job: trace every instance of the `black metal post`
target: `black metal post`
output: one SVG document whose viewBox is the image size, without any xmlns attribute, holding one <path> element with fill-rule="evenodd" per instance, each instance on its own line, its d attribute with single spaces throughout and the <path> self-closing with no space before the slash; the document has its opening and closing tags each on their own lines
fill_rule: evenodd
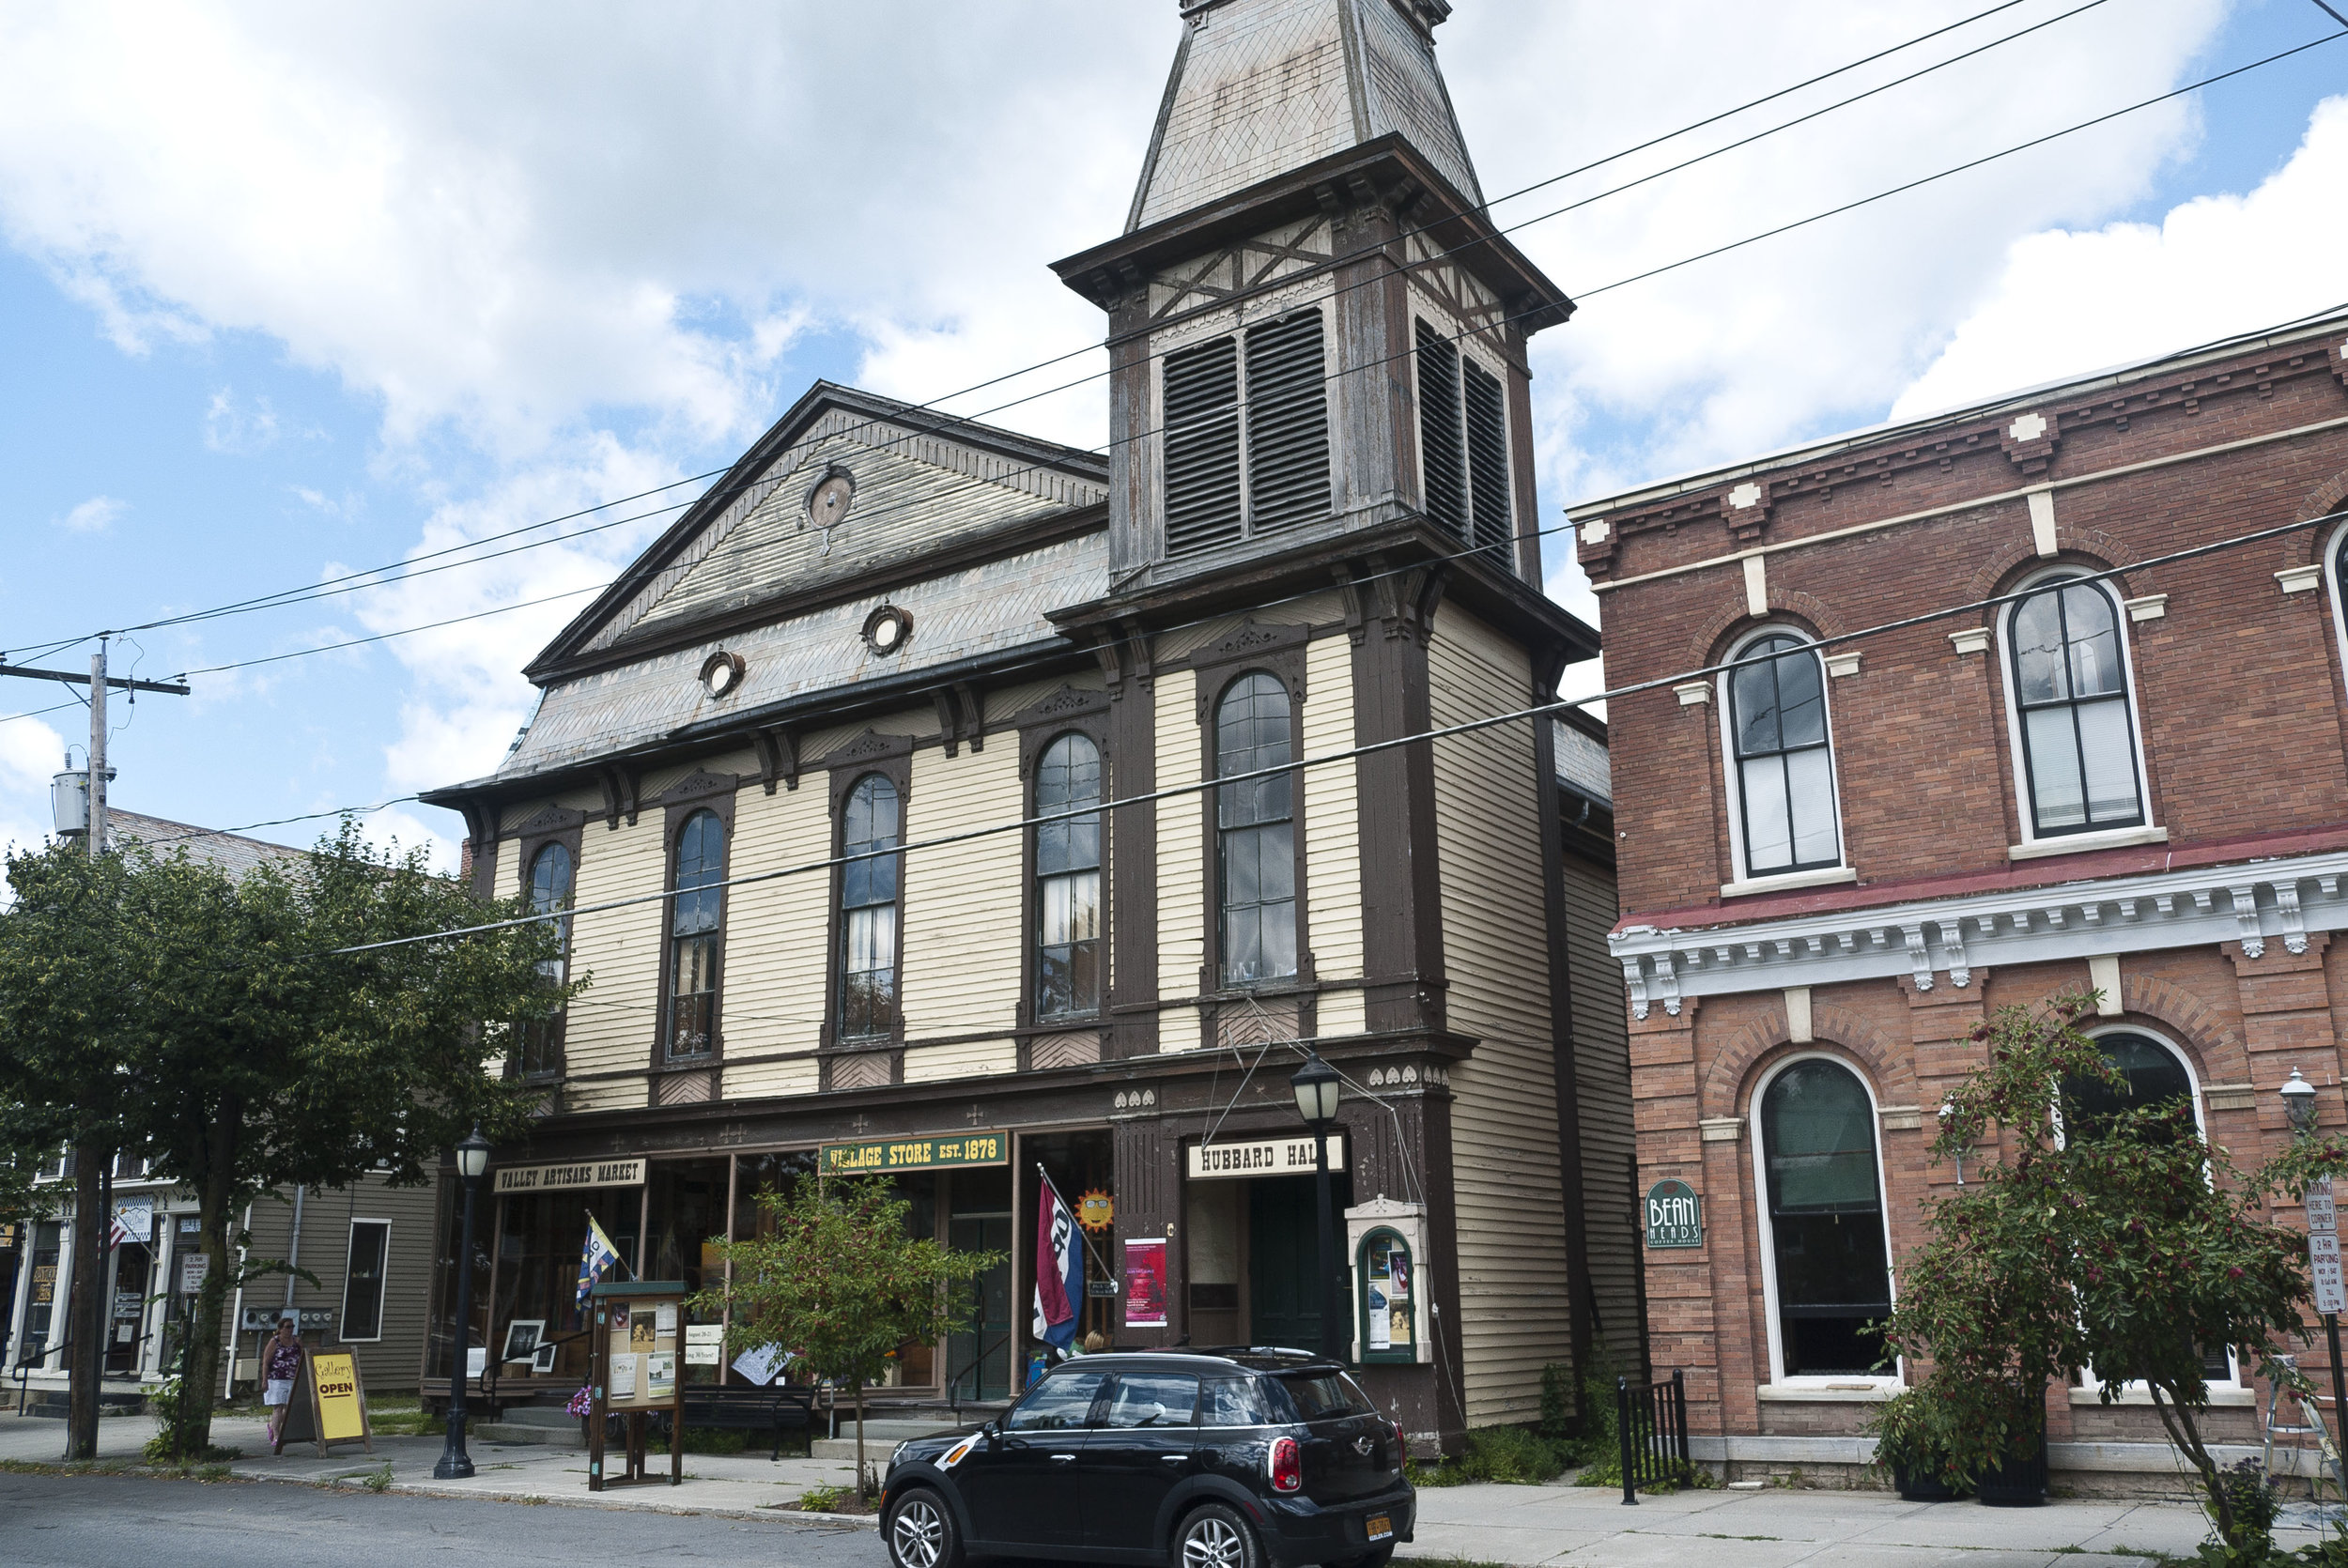
<svg viewBox="0 0 2348 1568">
<path fill-rule="evenodd" d="M 1633 1405 L 1627 1378 L 1617 1376 L 1617 1406 L 1619 1458 L 1623 1485 L 1623 1505 L 1637 1506 L 1636 1488 L 1637 1468 L 1634 1460 Z"/>
<path fill-rule="evenodd" d="M 2322 1314 L 2322 1319 L 2325 1325 L 2335 1402 L 2334 1442 L 2340 1441 L 2342 1412 L 2348 1412 L 2348 1397 L 2343 1397 L 2343 1374 L 2339 1329 L 2338 1314 Z"/>
<path fill-rule="evenodd" d="M 432 1472 L 436 1479 L 471 1478 L 476 1472 L 466 1447 L 467 1401 L 466 1396 L 469 1364 L 475 1195 L 480 1178 L 465 1177 L 456 1300 L 456 1357 L 452 1374 L 450 1401 L 446 1416 L 446 1438 L 442 1454 Z"/>
<path fill-rule="evenodd" d="M 1311 1125 L 1315 1145 L 1315 1174 L 1318 1218 L 1318 1268 L 1321 1283 L 1322 1352 L 1327 1359 L 1342 1362 L 1348 1359 L 1351 1338 L 1348 1327 L 1351 1306 L 1350 1292 L 1339 1285 L 1332 1187 L 1326 1147 L 1330 1123 L 1319 1120 Z"/>
</svg>

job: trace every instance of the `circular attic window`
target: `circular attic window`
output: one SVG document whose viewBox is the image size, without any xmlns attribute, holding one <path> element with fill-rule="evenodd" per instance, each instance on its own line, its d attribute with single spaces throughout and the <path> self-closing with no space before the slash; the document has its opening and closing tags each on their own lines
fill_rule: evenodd
<svg viewBox="0 0 2348 1568">
<path fill-rule="evenodd" d="M 809 522 L 816 528 L 826 530 L 843 523 L 853 503 L 855 481 L 846 469 L 835 467 L 810 491 L 807 502 Z"/>
<path fill-rule="evenodd" d="M 738 688 L 746 671 L 746 662 L 740 654 L 720 650 L 709 655 L 701 668 L 699 678 L 711 699 L 719 699 L 729 696 Z"/>
<path fill-rule="evenodd" d="M 868 646 L 875 653 L 887 655 L 900 652 L 909 639 L 913 625 L 912 619 L 905 610 L 890 605 L 883 605 L 873 612 L 864 623 L 862 635 Z"/>
</svg>

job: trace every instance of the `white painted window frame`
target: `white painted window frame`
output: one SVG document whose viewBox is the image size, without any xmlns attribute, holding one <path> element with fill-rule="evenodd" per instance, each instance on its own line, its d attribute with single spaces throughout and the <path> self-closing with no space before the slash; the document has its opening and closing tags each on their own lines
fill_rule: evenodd
<svg viewBox="0 0 2348 1568">
<path fill-rule="evenodd" d="M 377 1344 L 383 1339 L 383 1323 L 390 1300 L 390 1271 L 392 1237 L 394 1222 L 388 1218 L 351 1216 L 346 1237 L 345 1282 L 340 1312 L 336 1325 L 338 1344 Z M 383 1231 L 382 1275 L 378 1282 L 379 1289 L 376 1330 L 373 1336 L 354 1337 L 346 1332 L 349 1319 L 351 1271 L 356 1229 L 362 1225 L 380 1225 Z"/>
<path fill-rule="evenodd" d="M 2348 598 L 2344 598 L 2340 570 L 2340 557 L 2343 543 L 2348 541 L 2348 520 L 2334 527 L 2325 538 L 2319 559 L 2330 604 L 2337 645 L 2340 653 L 2344 681 L 2348 679 Z"/>
<path fill-rule="evenodd" d="M 1775 621 L 1752 628 L 1734 643 L 1722 662 L 1733 662 L 1764 637 L 1791 636 L 1800 639 L 1818 662 L 1837 848 L 1834 865 L 1794 871 L 1754 873 L 1750 864 L 1743 832 L 1744 806 L 1737 761 L 1730 684 L 1736 670 L 1722 670 L 1714 677 L 1731 847 L 1733 877 L 1729 885 L 1743 888 L 1794 887 L 1834 884 L 1849 880 L 1850 857 L 1840 801 L 1840 774 L 1830 686 L 1831 683 L 1815 638 L 1797 625 Z"/>
<path fill-rule="evenodd" d="M 2116 1035 L 2131 1035 L 2154 1040 L 2172 1056 L 2186 1072 L 2196 1128 L 2206 1142 L 2208 1136 L 2201 1085 L 2190 1054 L 2162 1031 L 2135 1022 L 2118 1022 L 2093 1026 L 2081 1031 L 2091 1041 Z M 2236 1346 L 2227 1346 L 2229 1376 L 2225 1381 L 2211 1379 L 2210 1386 L 2214 1395 L 2221 1391 L 2240 1391 L 2234 1401 L 2247 1403 L 2251 1391 L 2243 1383 Z M 2092 1367 L 2081 1370 L 2082 1384 L 2071 1391 L 2074 1403 L 2099 1404 L 2103 1383 Z M 2152 1398 L 2139 1380 L 2122 1384 L 2118 1403 L 2149 1406 Z"/>
<path fill-rule="evenodd" d="M 1767 1137 L 1762 1112 L 1769 1088 L 1783 1072 L 1803 1061 L 1825 1060 L 1850 1072 L 1860 1084 L 1868 1100 L 1878 1194 L 1878 1215 L 1883 1230 L 1889 1299 L 1897 1304 L 1897 1285 L 1889 1220 L 1891 1207 L 1883 1162 L 1881 1109 L 1875 1086 L 1858 1063 L 1835 1051 L 1816 1050 L 1793 1053 L 1773 1064 L 1753 1088 L 1748 1111 L 1768 1343 L 1769 1382 L 1765 1388 L 1781 1392 L 1864 1390 L 1886 1393 L 1905 1387 L 1903 1358 L 1891 1375 L 1810 1375 L 1789 1377 L 1785 1373 L 1779 1308 L 1773 1224 L 1769 1210 Z"/>
<path fill-rule="evenodd" d="M 2021 603 L 2017 597 L 1999 607 L 1994 636 L 2002 672 L 2002 698 L 2016 807 L 2017 846 L 2055 846 L 2045 853 L 2079 853 L 2118 844 L 2166 841 L 2166 828 L 2155 819 L 2141 724 L 2141 688 L 2135 667 L 2128 611 L 2109 578 L 2101 578 L 2083 584 L 2103 593 L 2111 608 L 2122 658 L 2131 741 L 2143 823 L 2128 827 L 2041 836 L 2036 827 L 2033 785 L 2018 703 L 2018 673 L 2014 657 L 2011 623 Z M 2008 592 L 2019 596 L 2054 581 L 2083 577 L 2087 571 L 2079 566 L 2056 564 L 2031 573 Z"/>
</svg>

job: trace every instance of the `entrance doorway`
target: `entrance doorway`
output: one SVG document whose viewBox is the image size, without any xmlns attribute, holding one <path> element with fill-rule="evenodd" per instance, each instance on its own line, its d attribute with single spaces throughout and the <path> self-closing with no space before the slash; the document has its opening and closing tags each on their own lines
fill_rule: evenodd
<svg viewBox="0 0 2348 1568">
<path fill-rule="evenodd" d="M 1311 1176 L 1256 1177 L 1248 1182 L 1250 1344 L 1318 1350 L 1321 1344 L 1321 1290 L 1320 1283 L 1315 1182 Z"/>
<path fill-rule="evenodd" d="M 148 1244 L 126 1240 L 115 1249 L 115 1283 L 110 1310 L 110 1325 L 105 1350 L 104 1372 L 111 1376 L 134 1376 L 137 1372 L 153 1253 Z"/>
<path fill-rule="evenodd" d="M 1011 1272 L 1012 1220 L 1008 1213 L 989 1215 L 954 1215 L 950 1222 L 950 1247 L 956 1252 L 996 1253 L 1001 1259 L 975 1280 L 976 1318 L 973 1328 L 953 1332 L 948 1340 L 949 1396 L 989 1402 L 1010 1398 L 1012 1360 Z"/>
</svg>

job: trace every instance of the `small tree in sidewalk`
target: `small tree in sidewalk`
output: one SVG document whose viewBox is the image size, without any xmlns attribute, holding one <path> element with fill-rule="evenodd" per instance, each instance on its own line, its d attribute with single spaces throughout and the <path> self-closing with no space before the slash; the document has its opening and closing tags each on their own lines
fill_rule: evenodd
<svg viewBox="0 0 2348 1568">
<path fill-rule="evenodd" d="M 2247 1177 L 2198 1131 L 2189 1103 L 2143 1104 L 2099 1112 L 2083 1105 L 2081 1088 L 2099 1084 L 2123 1097 L 2128 1084 L 2076 1023 L 2094 1009 L 2093 992 L 2063 996 L 2041 1012 L 2008 1007 L 1973 1033 L 1989 1058 L 1950 1099 L 1933 1152 L 1943 1160 L 1976 1156 L 1976 1174 L 1952 1195 L 1926 1201 L 1927 1243 L 1907 1259 L 1886 1340 L 1912 1362 L 1930 1358 L 1930 1371 L 1903 1401 L 1929 1408 L 1947 1479 L 1962 1483 L 2036 1449 L 2047 1386 L 2093 1376 L 2106 1404 L 2142 1388 L 2175 1449 L 2195 1470 L 2224 1553 L 2254 1561 L 2269 1550 L 2258 1520 L 2244 1517 L 2208 1443 L 2205 1350 L 2232 1345 L 2271 1378 L 2283 1371 L 2276 1358 L 2301 1333 L 2301 1309 L 2309 1298 L 2304 1237 L 2260 1215 L 2269 1192 L 2305 1183 L 2331 1157 L 2320 1149 L 2298 1149 Z"/>
<path fill-rule="evenodd" d="M 793 1353 L 811 1376 L 852 1388 L 857 1407 L 858 1488 L 870 1491 L 863 1437 L 865 1387 L 884 1380 L 889 1358 L 907 1343 L 933 1343 L 969 1324 L 975 1310 L 974 1280 L 1003 1254 L 957 1252 L 907 1232 L 911 1207 L 884 1177 L 802 1182 L 794 1193 L 762 1193 L 766 1235 L 711 1245 L 729 1265 L 725 1281 L 694 1296 L 689 1305 L 699 1314 L 728 1316 L 732 1349 L 777 1345 Z"/>
</svg>

